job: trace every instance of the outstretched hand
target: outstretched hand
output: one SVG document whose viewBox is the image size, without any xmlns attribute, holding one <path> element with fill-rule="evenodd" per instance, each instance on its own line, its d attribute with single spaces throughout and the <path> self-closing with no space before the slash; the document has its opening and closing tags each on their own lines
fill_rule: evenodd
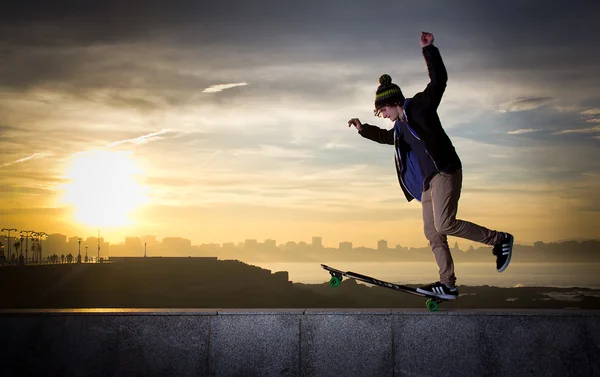
<svg viewBox="0 0 600 377">
<path fill-rule="evenodd" d="M 421 34 L 420 41 L 421 47 L 425 47 L 430 45 L 433 44 L 434 39 L 434 35 L 431 33 L 426 32 L 422 32 Z"/>
<path fill-rule="evenodd" d="M 353 118 L 348 121 L 348 127 L 353 126 L 351 125 L 355 126 L 358 131 L 361 131 L 362 129 L 362 124 L 358 118 Z"/>
</svg>

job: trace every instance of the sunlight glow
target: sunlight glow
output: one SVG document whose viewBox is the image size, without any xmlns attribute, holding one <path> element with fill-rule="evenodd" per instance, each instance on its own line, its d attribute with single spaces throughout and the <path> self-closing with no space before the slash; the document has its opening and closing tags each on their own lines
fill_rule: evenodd
<svg viewBox="0 0 600 377">
<path fill-rule="evenodd" d="M 141 173 L 131 156 L 131 152 L 102 150 L 82 153 L 77 155 L 74 159 L 66 174 L 69 181 L 64 187 L 65 191 L 62 201 L 73 206 L 75 210 L 75 220 L 85 225 L 106 227 L 125 226 L 133 224 L 130 216 L 133 211 L 148 201 L 145 195 L 146 188 L 135 180 L 136 175 Z"/>
</svg>

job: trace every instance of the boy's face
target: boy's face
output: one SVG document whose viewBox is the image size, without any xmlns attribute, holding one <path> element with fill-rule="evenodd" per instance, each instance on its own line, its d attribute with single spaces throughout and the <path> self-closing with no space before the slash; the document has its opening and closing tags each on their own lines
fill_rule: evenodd
<svg viewBox="0 0 600 377">
<path fill-rule="evenodd" d="M 379 109 L 379 113 L 378 116 L 384 118 L 388 118 L 393 122 L 395 122 L 400 116 L 400 111 L 398 106 L 389 106 L 389 105 L 383 107 Z"/>
</svg>

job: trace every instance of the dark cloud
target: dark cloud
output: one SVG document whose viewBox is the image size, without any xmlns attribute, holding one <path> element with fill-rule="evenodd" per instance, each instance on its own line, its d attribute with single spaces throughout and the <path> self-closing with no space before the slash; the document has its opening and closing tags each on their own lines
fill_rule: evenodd
<svg viewBox="0 0 600 377">
<path fill-rule="evenodd" d="M 255 80 L 246 88 L 239 88 L 226 94 L 278 95 L 293 92 L 300 96 L 328 98 L 340 91 L 340 82 L 333 86 L 326 71 L 318 72 L 312 77 L 292 72 L 272 83 L 255 78 L 260 68 L 319 62 L 362 67 L 362 72 L 349 73 L 344 79 L 349 84 L 367 75 L 376 78 L 384 71 L 391 71 L 394 78 L 405 69 L 402 61 L 418 59 L 420 55 L 418 37 L 421 29 L 433 32 L 450 72 L 450 81 L 466 75 L 485 81 L 512 79 L 530 84 L 570 88 L 596 92 L 586 96 L 596 101 L 600 76 L 593 73 L 600 64 L 600 50 L 590 47 L 600 44 L 600 34 L 593 29 L 600 14 L 598 1 L 578 1 L 561 8 L 540 0 L 524 2 L 517 0 L 498 2 L 481 2 L 475 1 L 410 3 L 388 0 L 372 3 L 353 0 L 341 4 L 332 0 L 308 0 L 300 2 L 260 1 L 200 2 L 196 1 L 146 2 L 142 3 L 124 0 L 87 3 L 65 1 L 50 4 L 42 1 L 15 2 L 0 14 L 0 46 L 3 56 L 0 66 L 0 81 L 3 87 L 16 90 L 45 86 L 86 96 L 86 91 L 98 88 L 138 88 L 145 91 L 137 96 L 123 92 L 108 100 L 113 104 L 143 108 L 186 103 L 196 92 L 214 84 Z M 397 78 L 404 85 L 411 84 L 411 72 Z M 425 80 L 427 72 L 423 69 L 418 79 Z"/>
<path fill-rule="evenodd" d="M 599 38 L 594 28 L 600 9 L 597 1 L 587 0 L 572 2 L 566 7 L 553 5 L 541 0 L 523 2 L 516 0 L 499 2 L 457 1 L 450 3 L 441 0 L 415 3 L 382 0 L 376 3 L 353 0 L 341 4 L 333 0 L 309 0 L 285 2 L 273 0 L 215 2 L 199 1 L 140 2 L 128 0 L 96 2 L 63 1 L 59 2 L 31 1 L 14 2 L 0 14 L 0 20 L 4 26 L 21 32 L 6 39 L 49 44 L 123 41 L 127 42 L 152 39 L 200 44 L 210 43 L 223 44 L 253 41 L 257 44 L 270 43 L 282 36 L 318 37 L 325 35 L 347 36 L 356 43 L 365 44 L 360 39 L 401 42 L 405 31 L 427 29 L 447 33 L 452 36 L 462 35 L 464 43 L 484 43 L 495 48 L 519 45 L 533 47 L 543 44 L 584 46 Z"/>
<path fill-rule="evenodd" d="M 196 44 L 216 43 L 225 44 L 254 40 L 259 43 L 261 38 L 276 39 L 280 35 L 315 31 L 315 24 L 326 27 L 329 32 L 344 24 L 358 21 L 369 13 L 373 16 L 377 14 L 375 7 L 351 6 L 340 7 L 333 2 L 312 0 L 282 3 L 275 0 L 251 2 L 238 0 L 225 2 L 172 1 L 167 4 L 158 2 L 106 1 L 99 3 L 82 5 L 78 2 L 62 2 L 58 5 L 50 5 L 44 2 L 23 2 L 13 5 L 0 19 L 7 26 L 19 31 L 17 38 L 29 43 L 78 44 L 89 42 L 126 42 L 158 39 Z M 47 34 L 41 35 L 43 29 Z"/>
<path fill-rule="evenodd" d="M 501 111 L 506 111 L 510 112 L 532 110 L 549 103 L 554 98 L 548 97 L 536 97 L 534 98 L 529 98 L 521 99 L 504 104 L 501 105 L 500 108 Z"/>
<path fill-rule="evenodd" d="M 480 119 L 476 119 L 466 123 L 457 124 L 455 128 L 449 131 L 452 135 L 482 142 L 490 142 L 490 131 L 494 138 L 493 143 L 501 145 L 527 147 L 533 144 L 562 145 L 566 147 L 575 141 L 579 144 L 592 146 L 598 144 L 592 139 L 585 140 L 580 134 L 557 135 L 562 131 L 572 129 L 582 129 L 591 127 L 584 117 L 573 117 L 572 113 L 559 111 L 552 107 L 544 105 L 538 108 L 522 108 L 518 111 L 514 111 L 490 113 L 485 115 L 486 128 L 482 128 Z M 513 131 L 534 129 L 537 132 L 523 133 L 517 133 Z"/>
</svg>

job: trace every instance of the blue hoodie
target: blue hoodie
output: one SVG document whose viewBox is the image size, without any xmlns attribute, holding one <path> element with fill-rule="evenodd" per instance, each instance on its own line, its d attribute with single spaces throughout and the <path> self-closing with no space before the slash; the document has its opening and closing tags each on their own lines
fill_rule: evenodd
<svg viewBox="0 0 600 377">
<path fill-rule="evenodd" d="M 432 177 L 439 172 L 436 166 L 421 140 L 416 133 L 410 126 L 407 120 L 406 111 L 411 99 L 406 99 L 404 106 L 404 111 L 400 119 L 396 120 L 394 127 L 395 140 L 397 140 L 396 151 L 396 157 L 397 165 L 400 160 L 403 164 L 399 167 L 402 181 L 411 195 L 420 202 L 422 199 L 422 192 L 429 188 L 429 183 Z"/>
</svg>

